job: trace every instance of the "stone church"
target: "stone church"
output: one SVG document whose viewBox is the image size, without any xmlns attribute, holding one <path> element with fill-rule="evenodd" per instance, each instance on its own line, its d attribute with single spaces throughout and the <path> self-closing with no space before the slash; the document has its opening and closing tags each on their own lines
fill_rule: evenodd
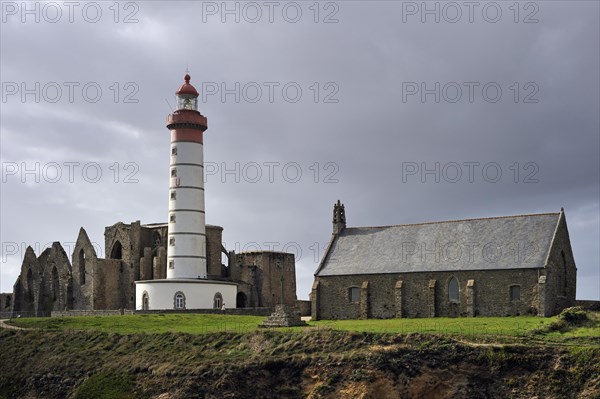
<svg viewBox="0 0 600 399">
<path fill-rule="evenodd" d="M 551 316 L 576 303 L 576 269 L 564 212 L 500 217 L 376 227 L 346 227 L 345 206 L 338 201 L 334 206 L 333 219 L 333 235 L 316 272 L 311 294 L 311 311 L 313 320 L 326 319 L 357 319 L 376 318 L 534 315 Z"/>
<path fill-rule="evenodd" d="M 142 310 L 143 304 L 135 304 L 135 281 L 142 280 L 165 279 L 167 260 L 167 224 L 142 224 L 137 221 L 129 224 L 119 222 L 105 228 L 105 238 L 106 258 L 99 258 L 85 230 L 81 227 L 72 255 L 68 256 L 58 241 L 37 256 L 29 246 L 24 256 L 19 277 L 14 285 L 13 294 L 0 294 L 0 312 L 5 314 L 29 316 L 47 316 L 52 311 L 77 310 L 112 310 L 119 309 Z M 222 244 L 222 226 L 206 225 L 206 254 L 209 279 L 233 282 L 237 285 L 236 303 L 226 304 L 227 308 L 272 307 L 281 303 L 296 307 L 295 254 L 269 251 L 238 253 L 226 250 Z M 220 308 L 219 298 L 215 298 L 213 307 Z"/>
</svg>

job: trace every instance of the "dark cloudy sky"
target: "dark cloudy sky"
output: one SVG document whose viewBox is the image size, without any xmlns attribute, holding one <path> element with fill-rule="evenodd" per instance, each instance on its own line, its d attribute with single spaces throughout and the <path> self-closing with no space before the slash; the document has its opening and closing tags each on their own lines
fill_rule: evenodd
<svg viewBox="0 0 600 399">
<path fill-rule="evenodd" d="M 599 107 L 599 5 L 598 1 L 462 2 L 345 1 L 251 2 L 138 1 L 130 2 L 37 2 L 3 1 L 1 32 L 1 155 L 2 163 L 0 292 L 11 292 L 27 244 L 39 252 L 52 241 L 61 241 L 70 255 L 79 227 L 83 226 L 104 257 L 104 227 L 119 221 L 163 222 L 167 220 L 169 140 L 165 119 L 174 104 L 174 93 L 188 67 L 195 87 L 202 92 L 200 111 L 209 118 L 205 139 L 207 223 L 223 226 L 225 246 L 231 250 L 275 249 L 297 253 L 298 298 L 307 298 L 314 272 L 331 234 L 332 204 L 339 199 L 346 204 L 348 226 L 371 226 L 559 211 L 564 206 L 578 272 L 578 298 L 600 300 L 599 241 Z"/>
</svg>

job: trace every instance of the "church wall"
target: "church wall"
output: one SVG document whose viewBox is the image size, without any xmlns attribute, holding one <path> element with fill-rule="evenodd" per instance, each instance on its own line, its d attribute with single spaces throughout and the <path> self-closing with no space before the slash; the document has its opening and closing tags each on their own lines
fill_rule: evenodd
<svg viewBox="0 0 600 399">
<path fill-rule="evenodd" d="M 318 296 L 318 318 L 323 319 L 392 318 L 400 314 L 404 317 L 428 317 L 484 316 L 499 316 L 532 314 L 536 315 L 538 311 L 538 273 L 540 269 L 513 269 L 507 270 L 406 273 L 375 275 L 355 275 L 318 277 L 317 292 L 310 295 L 313 301 Z M 459 294 L 458 302 L 449 301 L 449 282 L 452 277 L 458 278 Z M 358 288 L 361 296 L 366 295 L 366 303 L 360 298 L 355 302 L 350 301 L 350 287 Z M 512 301 L 510 295 L 512 285 L 520 285 L 520 301 Z M 469 290 L 467 287 L 469 280 L 473 280 L 473 303 L 471 312 L 468 303 Z M 401 298 L 396 298 L 400 292 Z M 402 284 L 396 284 L 400 280 Z"/>
<path fill-rule="evenodd" d="M 570 243 L 568 231 L 565 218 L 563 213 L 560 219 L 546 267 L 546 272 L 547 278 L 545 286 L 546 292 L 546 302 L 545 315 L 547 316 L 560 313 L 564 308 L 568 307 L 575 306 L 576 296 L 576 267 Z"/>
</svg>

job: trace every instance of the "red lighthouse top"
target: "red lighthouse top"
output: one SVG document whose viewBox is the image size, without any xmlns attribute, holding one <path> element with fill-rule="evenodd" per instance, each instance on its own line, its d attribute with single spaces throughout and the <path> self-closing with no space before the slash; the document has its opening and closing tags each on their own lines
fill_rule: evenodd
<svg viewBox="0 0 600 399">
<path fill-rule="evenodd" d="M 202 134 L 207 128 L 207 118 L 200 113 L 197 106 L 199 94 L 195 88 L 190 83 L 190 77 L 187 73 L 184 78 L 185 82 L 176 92 L 177 104 L 177 109 L 167 117 L 167 127 L 171 132 L 171 142 L 182 141 L 190 141 L 202 143 Z"/>
<path fill-rule="evenodd" d="M 180 95 L 187 95 L 191 97 L 197 97 L 200 95 L 197 91 L 194 87 L 194 86 L 189 83 L 191 78 L 189 74 L 185 74 L 184 79 L 185 83 L 179 88 L 175 94 L 179 96 Z"/>
</svg>

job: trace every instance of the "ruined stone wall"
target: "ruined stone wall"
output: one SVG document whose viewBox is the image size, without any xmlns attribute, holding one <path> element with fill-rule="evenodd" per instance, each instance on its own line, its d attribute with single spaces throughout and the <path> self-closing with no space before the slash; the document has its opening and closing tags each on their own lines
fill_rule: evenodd
<svg viewBox="0 0 600 399">
<path fill-rule="evenodd" d="M 42 284 L 43 273 L 41 269 L 37 258 L 32 248 L 27 247 L 22 263 L 20 273 L 13 287 L 13 310 L 15 314 L 25 313 L 32 316 L 37 316 L 40 308 L 39 303 L 41 298 L 40 293 L 40 288 Z"/>
<path fill-rule="evenodd" d="M 128 290 L 123 289 L 123 285 L 128 283 L 129 267 L 125 262 L 117 259 L 98 259 L 96 271 L 94 278 L 94 297 L 93 310 L 129 309 L 130 298 Z"/>
<path fill-rule="evenodd" d="M 206 257 L 208 278 L 219 278 L 224 277 L 221 269 L 222 261 L 221 263 L 222 245 L 222 234 L 223 228 L 219 226 L 206 225 Z"/>
<path fill-rule="evenodd" d="M 239 280 L 255 286 L 259 297 L 259 302 L 253 306 L 266 307 L 272 307 L 281 303 L 295 307 L 297 299 L 296 294 L 295 261 L 294 254 L 268 251 L 260 251 L 258 252 L 252 252 L 236 254 L 233 267 L 237 268 L 235 271 L 231 270 L 233 281 Z"/>
<path fill-rule="evenodd" d="M 139 280 L 140 276 L 140 258 L 143 256 L 144 248 L 142 240 L 142 228 L 139 220 L 130 224 L 126 224 L 119 222 L 114 225 L 105 228 L 105 244 L 107 256 L 107 260 L 120 260 L 123 264 L 119 266 L 117 274 L 113 276 L 108 276 L 109 270 L 115 270 L 111 263 L 106 263 L 112 265 L 108 269 L 102 270 L 103 278 L 108 281 L 112 281 L 116 278 L 119 278 L 118 285 L 120 297 L 119 302 L 124 301 L 122 308 L 131 309 L 135 309 L 135 290 L 134 281 Z M 114 298 L 97 298 L 97 303 L 114 303 Z M 95 290 L 96 293 L 106 292 L 101 289 Z M 104 309 L 95 306 L 94 309 Z M 115 309 L 113 307 L 105 309 Z"/>
<path fill-rule="evenodd" d="M 370 318 L 415 317 L 496 316 L 538 314 L 539 305 L 538 294 L 538 273 L 544 269 L 513 269 L 507 270 L 436 272 L 316 277 L 318 281 L 311 294 L 311 300 L 318 304 L 318 309 L 313 309 L 313 317 L 316 310 L 319 319 L 347 319 Z M 458 280 L 459 292 L 458 301 L 449 301 L 449 283 L 452 276 Z M 511 286 L 520 286 L 520 301 L 511 301 Z M 352 287 L 358 288 L 360 295 L 356 302 L 351 302 L 350 291 Z"/>
<path fill-rule="evenodd" d="M 85 230 L 81 227 L 71 258 L 73 281 L 73 309 L 88 310 L 93 309 L 93 291 L 95 275 L 95 271 L 97 267 L 98 261 L 96 252 Z"/>
<path fill-rule="evenodd" d="M 48 313 L 54 310 L 63 310 L 72 309 L 73 305 L 73 286 L 71 265 L 68 256 L 59 242 L 54 242 L 51 247 L 45 250 L 38 259 L 38 261 L 43 272 L 43 281 L 40 294 L 41 295 L 40 304 L 44 313 Z"/>
<path fill-rule="evenodd" d="M 13 303 L 13 294 L 11 293 L 0 293 L 0 314 L 3 318 L 6 317 L 8 318 L 11 317 L 11 311 Z"/>
<path fill-rule="evenodd" d="M 68 257 L 60 243 L 54 242 L 51 247 L 46 249 L 37 258 L 31 246 L 27 248 L 21 267 L 21 272 L 13 288 L 12 303 L 12 313 L 27 316 L 46 316 L 53 310 L 63 310 L 73 308 L 73 291 L 71 267 Z"/>
</svg>

